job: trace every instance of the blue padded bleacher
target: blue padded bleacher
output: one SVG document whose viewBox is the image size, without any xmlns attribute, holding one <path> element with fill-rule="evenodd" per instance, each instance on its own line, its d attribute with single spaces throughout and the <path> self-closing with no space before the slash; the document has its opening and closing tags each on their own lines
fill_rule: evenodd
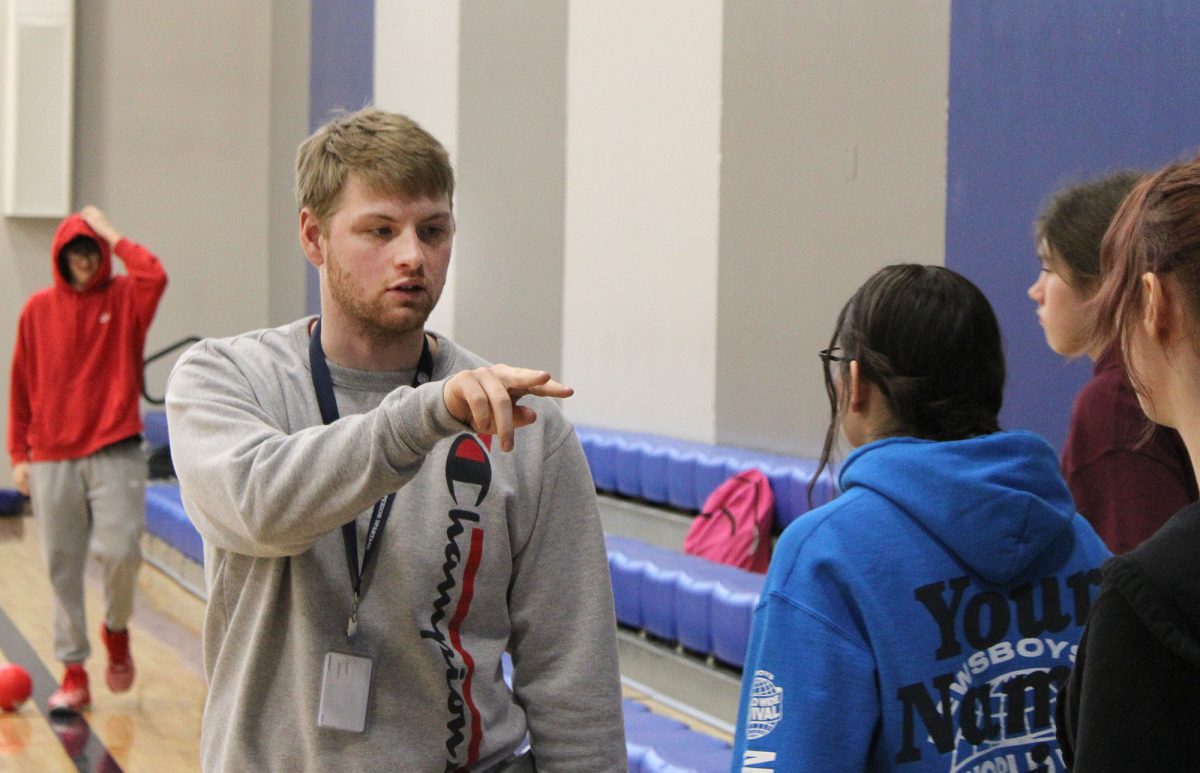
<svg viewBox="0 0 1200 773">
<path fill-rule="evenodd" d="M 765 583 L 765 575 L 737 570 L 732 567 L 721 567 L 727 570 L 720 576 L 711 596 L 711 619 L 712 653 L 718 660 L 740 667 L 744 664 L 754 612 Z"/>
<path fill-rule="evenodd" d="M 725 773 L 730 769 L 732 750 L 728 743 L 692 729 L 683 722 L 651 712 L 645 705 L 625 698 L 623 708 L 629 773 L 683 773 L 688 770 L 697 773 Z"/>
<path fill-rule="evenodd" d="M 770 481 L 776 501 L 776 525 L 781 530 L 809 509 L 806 489 L 816 470 L 817 462 L 813 460 L 693 442 L 644 433 L 625 432 L 577 425 L 576 430 L 598 489 L 684 510 L 699 511 L 710 493 L 726 479 L 751 467 L 760 469 Z M 836 491 L 833 472 L 826 470 L 819 479 L 813 495 L 814 506 L 829 501 Z"/>
<path fill-rule="evenodd" d="M 147 446 L 152 449 L 167 446 L 169 442 L 167 421 L 165 411 L 148 411 L 143 416 L 143 435 Z"/>
<path fill-rule="evenodd" d="M 10 515 L 19 513 L 24 509 L 25 503 L 27 498 L 16 489 L 8 488 L 4 488 L 0 490 L 0 515 Z"/>
<path fill-rule="evenodd" d="M 173 547 L 189 558 L 198 563 L 203 564 L 203 545 L 201 537 L 187 516 L 182 504 L 178 484 L 151 484 L 146 487 L 146 527 L 149 532 Z"/>
<path fill-rule="evenodd" d="M 598 489 L 684 510 L 699 511 L 712 491 L 726 479 L 752 467 L 760 469 L 770 481 L 776 502 L 776 523 L 780 530 L 808 511 L 807 487 L 816 469 L 816 460 L 784 456 L 670 438 L 656 435 L 577 426 L 576 430 Z M 148 448 L 164 447 L 169 443 L 166 415 L 161 411 L 149 411 L 143 416 L 144 434 Z M 813 492 L 814 504 L 821 504 L 833 498 L 836 485 L 832 471 L 825 470 Z"/>
<path fill-rule="evenodd" d="M 618 621 L 634 628 L 641 629 L 645 627 L 645 617 L 643 611 L 643 586 L 648 585 L 645 577 L 648 566 L 657 561 L 659 565 L 666 564 L 672 556 L 683 559 L 683 555 L 669 551 L 629 538 L 606 536 L 607 554 L 613 588 L 615 610 Z"/>
<path fill-rule="evenodd" d="M 740 667 L 744 660 L 753 611 L 765 581 L 765 576 L 624 537 L 607 536 L 606 540 L 617 620 L 623 624 L 679 644 L 703 655 L 711 655 L 728 665 Z"/>
<path fill-rule="evenodd" d="M 617 618 L 620 622 L 705 655 L 710 655 L 734 667 L 743 664 L 753 611 L 766 577 L 629 538 L 609 536 L 606 540 Z M 146 530 L 198 563 L 203 564 L 203 541 L 184 511 L 177 484 L 151 484 L 146 487 Z"/>
<path fill-rule="evenodd" d="M 653 712 L 643 703 L 626 698 L 622 702 L 629 773 L 724 773 L 729 770 L 732 752 L 730 745 L 724 741 L 694 730 L 682 722 Z M 513 668 L 510 656 L 506 652 L 501 659 L 503 679 L 511 689 Z"/>
<path fill-rule="evenodd" d="M 753 610 L 764 582 L 764 576 L 627 538 L 610 536 L 606 538 L 617 619 L 624 624 L 647 632 L 705 655 L 710 654 L 729 665 L 740 666 L 744 657 Z M 184 511 L 177 484 L 151 484 L 146 487 L 146 530 L 198 563 L 203 564 L 203 541 Z"/>
</svg>

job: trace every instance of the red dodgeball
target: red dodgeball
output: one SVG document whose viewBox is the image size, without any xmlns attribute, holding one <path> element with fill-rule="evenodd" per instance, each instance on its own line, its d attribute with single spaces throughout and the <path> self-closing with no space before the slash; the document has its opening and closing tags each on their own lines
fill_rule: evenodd
<svg viewBox="0 0 1200 773">
<path fill-rule="evenodd" d="M 0 666 L 0 709 L 10 712 L 18 709 L 31 695 L 33 686 L 31 678 L 26 669 L 16 663 L 7 663 Z"/>
</svg>

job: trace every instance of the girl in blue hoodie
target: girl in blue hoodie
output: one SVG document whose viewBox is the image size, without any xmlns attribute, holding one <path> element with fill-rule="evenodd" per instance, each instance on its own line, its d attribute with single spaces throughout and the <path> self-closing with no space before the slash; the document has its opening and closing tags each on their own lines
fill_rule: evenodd
<svg viewBox="0 0 1200 773">
<path fill-rule="evenodd" d="M 821 353 L 832 416 L 821 463 L 824 468 L 839 432 L 854 449 L 839 469 L 841 496 L 790 525 L 778 542 L 755 617 L 744 672 L 733 767 L 735 771 L 1027 771 L 1063 769 L 1053 726 L 1055 696 L 1069 673 L 1108 551 L 1087 522 L 1076 514 L 1053 449 L 1038 435 L 998 428 L 1005 369 L 998 323 L 985 296 L 965 278 L 941 266 L 897 265 L 880 270 L 857 291 L 840 313 L 829 348 Z"/>
</svg>

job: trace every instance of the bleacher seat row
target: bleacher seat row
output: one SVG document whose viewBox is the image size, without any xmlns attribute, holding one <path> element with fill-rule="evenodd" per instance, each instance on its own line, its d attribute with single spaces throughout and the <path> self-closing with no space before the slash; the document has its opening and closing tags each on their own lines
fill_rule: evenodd
<svg viewBox="0 0 1200 773">
<path fill-rule="evenodd" d="M 762 587 L 763 576 L 626 538 L 609 536 L 607 542 L 617 617 L 621 623 L 739 668 L 743 662 L 753 610 Z M 807 468 L 803 461 L 661 438 L 580 427 L 578 432 L 598 487 L 694 510 L 725 477 L 754 465 L 765 471 L 776 492 L 779 520 L 789 522 L 808 508 L 805 488 L 815 466 Z M 203 562 L 202 541 L 183 510 L 177 484 L 158 482 L 147 486 L 147 529 L 194 561 Z M 158 412 L 145 417 L 147 444 L 153 447 L 167 444 L 165 416 Z M 815 498 L 828 498 L 833 493 L 831 476 L 825 475 L 815 493 Z"/>
<path fill-rule="evenodd" d="M 179 485 L 171 483 L 150 483 L 146 489 L 146 528 L 148 532 L 162 540 L 193 561 L 203 564 L 203 545 L 201 537 L 187 516 L 182 504 Z"/>
<path fill-rule="evenodd" d="M 169 445 L 169 436 L 166 415 L 164 411 L 153 411 L 143 414 L 143 438 L 147 447 L 153 449 Z"/>
<path fill-rule="evenodd" d="M 608 536 L 606 540 L 617 618 L 620 623 L 641 630 L 705 656 L 710 655 L 728 665 L 740 668 L 744 662 L 753 613 L 765 581 L 764 575 L 713 562 L 628 538 Z"/>
<path fill-rule="evenodd" d="M 752 614 L 763 584 L 764 576 L 627 538 L 610 536 L 606 538 L 617 618 L 622 624 L 639 629 L 703 655 L 711 655 L 729 665 L 740 667 L 744 659 Z M 151 483 L 146 490 L 146 530 L 196 562 L 203 563 L 202 540 L 183 509 L 177 484 Z"/>
<path fill-rule="evenodd" d="M 622 706 L 628 763 L 627 773 L 726 773 L 731 767 L 732 750 L 729 743 L 693 729 L 683 722 L 651 711 L 645 704 L 627 698 L 622 700 Z M 502 658 L 502 671 L 506 683 L 511 687 L 513 669 L 510 657 L 506 653 Z"/>
<path fill-rule="evenodd" d="M 629 773 L 727 773 L 731 768 L 732 748 L 727 742 L 693 730 L 683 722 L 651 712 L 646 706 L 633 700 L 624 699 L 623 710 Z"/>
<path fill-rule="evenodd" d="M 731 447 L 717 446 L 654 435 L 577 426 L 576 430 L 598 489 L 688 511 L 700 511 L 706 499 L 724 480 L 752 467 L 760 469 L 770 482 L 775 497 L 777 532 L 809 510 L 807 487 L 818 465 L 815 460 L 769 454 Z M 148 448 L 166 447 L 169 442 L 165 412 L 147 412 L 144 418 L 144 434 Z M 813 493 L 813 506 L 832 500 L 837 489 L 833 471 L 827 469 L 818 480 Z"/>
<path fill-rule="evenodd" d="M 760 469 L 771 483 L 776 505 L 776 532 L 781 530 L 809 510 L 807 488 L 816 471 L 817 461 L 681 440 L 643 433 L 633 433 L 582 426 L 575 426 L 597 489 L 685 510 L 700 512 L 706 499 L 724 480 L 752 467 Z M 818 480 L 813 493 L 813 506 L 820 505 L 833 498 L 836 485 L 833 473 L 826 469 Z"/>
</svg>

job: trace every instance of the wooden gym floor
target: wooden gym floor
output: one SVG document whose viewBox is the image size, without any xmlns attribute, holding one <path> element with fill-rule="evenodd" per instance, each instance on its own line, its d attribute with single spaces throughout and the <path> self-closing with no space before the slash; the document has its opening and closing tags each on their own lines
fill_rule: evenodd
<svg viewBox="0 0 1200 773">
<path fill-rule="evenodd" d="M 33 518 L 24 515 L 0 517 L 0 656 L 4 661 L 20 663 L 34 680 L 34 696 L 15 712 L 0 712 L 0 771 L 199 771 L 199 723 L 205 695 L 199 635 L 204 603 L 148 563 L 143 563 L 131 626 L 131 646 L 137 671 L 133 688 L 124 694 L 111 694 L 104 685 L 105 651 L 98 637 L 102 606 L 98 565 L 90 560 L 86 580 L 88 621 L 93 651 L 87 663 L 93 705 L 77 721 L 52 720 L 45 711 L 46 701 L 62 676 L 62 666 L 54 659 L 52 639 L 53 599 Z"/>
</svg>

